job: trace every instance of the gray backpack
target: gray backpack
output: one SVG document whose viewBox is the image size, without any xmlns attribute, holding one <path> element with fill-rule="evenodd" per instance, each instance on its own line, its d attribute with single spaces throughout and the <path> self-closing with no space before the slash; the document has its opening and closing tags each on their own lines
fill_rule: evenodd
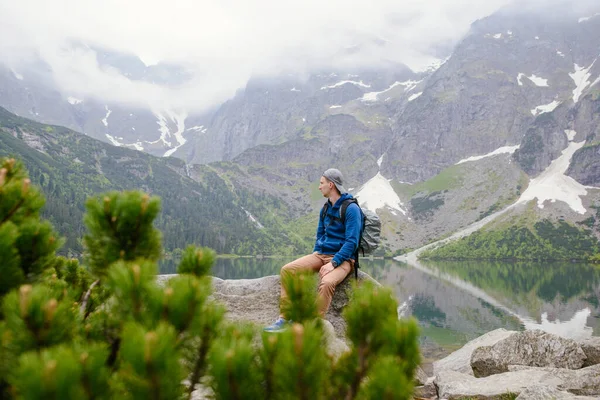
<svg viewBox="0 0 600 400">
<path fill-rule="evenodd" d="M 361 252 L 363 256 L 366 254 L 370 254 L 380 246 L 381 222 L 377 214 L 368 209 L 360 207 L 360 206 L 355 198 L 344 200 L 340 208 L 340 219 L 342 223 L 345 223 L 345 215 L 347 207 L 351 204 L 354 203 L 358 205 L 362 216 L 362 228 L 359 245 L 356 253 Z M 321 218 L 325 217 L 330 202 L 326 202 L 321 213 Z M 356 264 L 358 267 L 358 254 L 357 254 Z"/>
</svg>

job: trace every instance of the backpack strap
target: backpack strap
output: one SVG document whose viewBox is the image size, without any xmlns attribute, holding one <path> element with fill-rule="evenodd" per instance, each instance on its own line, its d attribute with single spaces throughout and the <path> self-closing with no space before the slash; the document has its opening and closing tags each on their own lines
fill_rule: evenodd
<svg viewBox="0 0 600 400">
<path fill-rule="evenodd" d="M 364 230 L 364 220 L 365 218 L 356 199 L 352 198 L 353 199 L 347 199 L 342 202 L 340 209 L 340 215 L 339 220 L 345 225 L 346 210 L 350 204 L 354 203 L 358 206 L 361 213 L 362 219 L 362 224 L 361 237 L 362 235 L 362 230 Z M 360 268 L 359 263 L 359 250 L 358 245 L 355 254 L 355 262 L 354 266 L 355 276 L 356 281 L 358 278 L 358 268 Z M 322 209 L 319 217 L 323 220 L 328 210 L 329 206 L 329 201 L 326 201 Z"/>
<path fill-rule="evenodd" d="M 323 206 L 320 213 L 320 219 L 323 220 L 325 220 L 324 219 L 329 207 L 329 201 L 326 201 Z"/>
<path fill-rule="evenodd" d="M 347 209 L 349 205 L 353 203 L 358 205 L 358 203 L 356 199 L 352 198 L 353 199 L 347 199 L 342 202 L 340 209 L 340 219 L 343 224 L 345 224 L 345 220 L 346 210 Z"/>
<path fill-rule="evenodd" d="M 361 237 L 364 229 L 364 220 L 365 218 L 356 199 L 352 198 L 353 199 L 348 199 L 343 202 L 340 209 L 340 217 L 341 221 L 345 224 L 346 209 L 347 209 L 349 205 L 353 203 L 357 205 L 361 214 L 362 220 L 362 225 L 360 235 Z M 360 268 L 359 259 L 359 252 L 360 238 L 359 240 L 359 244 L 354 255 L 355 257 L 354 272 L 355 270 L 355 279 L 358 280 L 358 268 Z"/>
</svg>

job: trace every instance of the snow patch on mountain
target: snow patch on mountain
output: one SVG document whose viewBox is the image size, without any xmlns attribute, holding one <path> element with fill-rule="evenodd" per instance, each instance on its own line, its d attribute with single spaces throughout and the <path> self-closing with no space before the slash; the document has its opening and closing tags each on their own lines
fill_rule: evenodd
<svg viewBox="0 0 600 400">
<path fill-rule="evenodd" d="M 411 68 L 412 71 L 416 73 L 428 73 L 430 74 L 436 71 L 450 59 L 450 57 L 448 57 L 444 59 L 435 59 L 432 61 L 422 66 L 415 68 Z"/>
<path fill-rule="evenodd" d="M 422 95 L 423 92 L 419 92 L 419 93 L 414 94 L 409 97 L 408 100 L 409 102 L 414 100 Z"/>
<path fill-rule="evenodd" d="M 198 125 L 200 126 L 195 126 L 188 128 L 187 127 L 187 131 L 195 131 L 201 133 L 205 133 L 207 132 L 207 128 L 204 127 L 204 125 Z"/>
<path fill-rule="evenodd" d="M 400 212 L 405 216 L 407 211 L 403 208 L 403 204 L 391 185 L 389 181 L 378 172 L 376 176 L 371 179 L 365 184 L 361 188 L 355 197 L 359 199 L 362 206 L 374 212 L 378 209 L 387 207 L 393 211 L 395 210 Z"/>
<path fill-rule="evenodd" d="M 11 69 L 11 71 L 14 76 L 17 80 L 24 80 L 24 79 L 23 75 Z"/>
<path fill-rule="evenodd" d="M 556 54 L 564 58 L 565 56 L 565 54 L 558 50 L 557 49 Z"/>
<path fill-rule="evenodd" d="M 72 105 L 76 105 L 79 104 L 83 102 L 83 100 L 70 96 L 67 99 L 68 103 Z"/>
<path fill-rule="evenodd" d="M 590 87 L 594 87 L 596 84 L 600 83 L 600 75 L 590 86 Z"/>
<path fill-rule="evenodd" d="M 501 39 L 502 37 L 502 33 L 498 33 L 496 34 L 486 34 L 485 37 L 488 38 Z"/>
<path fill-rule="evenodd" d="M 418 81 L 409 80 L 402 82 L 395 81 L 391 86 L 384 90 L 379 92 L 373 92 L 365 93 L 360 100 L 364 102 L 372 102 L 377 101 L 379 95 L 387 92 L 398 86 L 404 86 L 404 92 L 408 92 L 414 89 L 422 80 Z"/>
<path fill-rule="evenodd" d="M 295 92 L 301 92 L 301 90 L 297 89 L 294 87 L 290 89 L 290 91 Z"/>
<path fill-rule="evenodd" d="M 248 211 L 244 208 L 242 206 L 242 210 L 245 212 L 249 219 L 251 221 L 260 229 L 264 229 L 264 226 Z"/>
<path fill-rule="evenodd" d="M 371 85 L 365 84 L 362 80 L 358 81 L 345 80 L 337 83 L 333 85 L 325 86 L 321 87 L 321 90 L 324 90 L 336 88 L 342 86 L 346 84 L 351 84 L 362 87 L 369 88 L 371 87 Z"/>
<path fill-rule="evenodd" d="M 121 143 L 114 137 L 109 134 L 105 134 L 105 135 L 111 143 L 113 145 L 119 147 L 123 145 L 122 143 Z"/>
<path fill-rule="evenodd" d="M 583 17 L 578 19 L 578 23 L 586 22 L 593 18 L 600 16 L 600 13 L 597 13 L 593 15 L 588 17 Z"/>
<path fill-rule="evenodd" d="M 339 105 L 332 105 L 328 108 L 333 109 L 340 108 L 343 106 Z"/>
<path fill-rule="evenodd" d="M 589 79 L 591 75 L 589 72 L 595 63 L 596 59 L 588 68 L 581 67 L 577 64 L 574 64 L 575 71 L 573 73 L 569 73 L 569 75 L 575 83 L 576 87 L 573 91 L 573 100 L 576 104 L 583 92 L 590 83 Z"/>
<path fill-rule="evenodd" d="M 110 115 L 112 112 L 112 110 L 109 110 L 107 105 L 105 105 L 105 109 L 107 112 L 105 116 L 102 120 L 102 122 L 106 128 L 108 125 L 108 119 Z"/>
<path fill-rule="evenodd" d="M 539 208 L 544 208 L 544 202 L 549 201 L 553 202 L 560 201 L 564 202 L 574 211 L 581 214 L 585 214 L 586 210 L 582 203 L 581 196 L 587 195 L 587 189 L 592 188 L 583 185 L 565 174 L 569 166 L 574 153 L 585 145 L 585 141 L 577 142 L 570 141 L 568 147 L 562 151 L 561 155 L 551 163 L 549 167 L 537 177 L 530 181 L 529 186 L 521 196 L 516 204 L 526 203 L 537 198 L 537 204 Z"/>
<path fill-rule="evenodd" d="M 111 143 L 113 145 L 117 147 L 130 147 L 135 149 L 136 150 L 140 151 L 144 151 L 143 147 L 142 142 L 138 141 L 134 143 L 130 144 L 124 143 L 119 141 L 119 140 L 123 140 L 123 137 L 115 137 L 109 134 L 105 134 L 105 135 Z"/>
<path fill-rule="evenodd" d="M 522 80 L 520 80 L 524 77 L 525 77 L 535 84 L 536 86 L 541 87 L 548 87 L 548 80 L 537 76 L 534 74 L 530 75 L 532 76 L 527 76 L 523 73 L 519 73 L 517 77 L 518 84 L 519 86 L 523 86 Z"/>
<path fill-rule="evenodd" d="M 131 146 L 137 150 L 139 151 L 143 151 L 144 149 L 141 142 L 139 140 L 138 142 L 131 144 L 125 146 Z"/>
<path fill-rule="evenodd" d="M 383 154 L 377 161 L 378 167 L 381 168 L 381 163 L 382 165 L 383 158 L 385 154 Z"/>
<path fill-rule="evenodd" d="M 167 141 L 167 137 L 171 136 L 170 135 L 170 131 L 168 127 L 166 118 L 162 114 L 158 114 L 154 113 L 157 118 L 157 123 L 159 126 L 160 138 L 155 141 L 151 142 L 147 142 L 150 144 L 154 144 L 160 141 L 161 141 L 166 145 L 170 147 L 171 147 L 171 143 Z"/>
<path fill-rule="evenodd" d="M 177 113 L 170 111 L 166 111 L 170 119 L 175 122 L 177 129 L 172 135 L 174 136 L 177 142 L 177 146 L 176 146 L 169 150 L 165 152 L 164 157 L 170 156 L 179 148 L 186 143 L 187 140 L 183 137 L 183 133 L 185 130 L 185 120 L 187 117 L 187 113 L 183 112 L 181 113 Z"/>
<path fill-rule="evenodd" d="M 562 102 L 556 100 L 546 105 L 541 105 L 531 110 L 532 115 L 536 116 L 545 113 L 552 112 Z"/>
<path fill-rule="evenodd" d="M 462 164 L 468 162 L 476 161 L 489 157 L 501 154 L 513 154 L 518 148 L 519 150 L 520 145 L 517 145 L 513 146 L 507 146 L 501 147 L 487 154 L 478 156 L 474 156 L 461 160 L 456 163 L 456 165 Z"/>
<path fill-rule="evenodd" d="M 573 141 L 575 137 L 576 133 L 576 131 L 574 130 L 564 130 L 565 133 L 568 139 L 568 141 Z"/>
</svg>

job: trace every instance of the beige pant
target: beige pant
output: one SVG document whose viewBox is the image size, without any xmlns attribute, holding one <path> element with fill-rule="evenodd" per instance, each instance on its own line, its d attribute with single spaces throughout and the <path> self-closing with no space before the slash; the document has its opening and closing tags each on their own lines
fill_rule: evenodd
<svg viewBox="0 0 600 400">
<path fill-rule="evenodd" d="M 354 265 L 354 260 L 347 260 L 341 264 L 332 271 L 320 279 L 318 289 L 319 312 L 322 318 L 327 311 L 331 303 L 336 286 L 342 282 L 350 273 L 353 269 Z M 315 253 L 302 257 L 283 266 L 281 270 L 282 283 L 284 275 L 293 274 L 298 271 L 309 270 L 318 273 L 321 267 L 328 263 L 333 259 L 333 255 L 319 254 Z M 281 289 L 281 299 L 287 299 L 287 294 L 282 284 Z"/>
</svg>

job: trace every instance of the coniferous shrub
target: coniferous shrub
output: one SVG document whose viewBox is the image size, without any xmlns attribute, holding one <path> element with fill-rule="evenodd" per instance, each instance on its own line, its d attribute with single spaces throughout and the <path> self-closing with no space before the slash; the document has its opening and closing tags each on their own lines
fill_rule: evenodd
<svg viewBox="0 0 600 400">
<path fill-rule="evenodd" d="M 352 300 L 344 312 L 348 325 L 349 351 L 336 360 L 326 353 L 323 324 L 317 315 L 314 275 L 290 277 L 285 282 L 290 300 L 281 306 L 295 321 L 288 331 L 278 334 L 258 333 L 258 328 L 250 324 L 226 322 L 224 308 L 211 300 L 212 282 L 209 275 L 215 256 L 213 250 L 190 246 L 183 253 L 177 276 L 161 285 L 156 281 L 157 263 L 161 253 L 161 235 L 152 225 L 160 210 L 160 199 L 138 192 L 113 192 L 88 199 L 85 220 L 88 232 L 83 239 L 86 251 L 82 266 L 78 260 L 55 256 L 62 242 L 50 224 L 40 219 L 39 213 L 44 201 L 38 190 L 30 184 L 23 166 L 13 159 L 1 159 L 0 168 L 0 398 L 45 399 L 188 399 L 198 384 L 211 389 L 216 399 L 282 399 L 361 398 L 410 399 L 414 371 L 419 361 L 416 322 L 397 320 L 397 303 L 388 289 L 365 284 L 354 289 Z"/>
</svg>

